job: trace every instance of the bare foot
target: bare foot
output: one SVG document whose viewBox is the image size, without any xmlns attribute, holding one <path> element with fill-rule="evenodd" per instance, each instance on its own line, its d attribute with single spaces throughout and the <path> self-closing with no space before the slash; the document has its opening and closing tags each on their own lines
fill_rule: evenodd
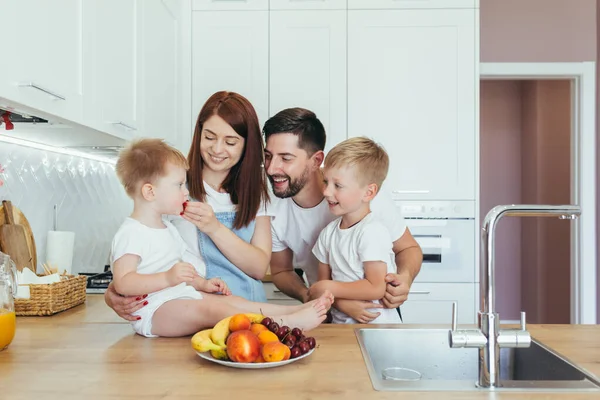
<svg viewBox="0 0 600 400">
<path fill-rule="evenodd" d="M 297 327 L 304 331 L 308 331 L 317 327 L 326 319 L 328 309 L 330 308 L 331 304 L 328 299 L 321 301 L 321 297 L 313 302 L 306 303 L 312 305 L 309 307 L 305 307 L 288 315 L 280 316 L 281 320 L 281 325 L 286 325 L 290 327 Z"/>
<path fill-rule="evenodd" d="M 303 307 L 309 307 L 307 308 L 313 307 L 316 305 L 314 304 L 319 304 L 324 305 L 327 309 L 328 310 L 332 305 L 334 301 L 334 297 L 332 293 L 328 290 L 326 290 L 320 297 L 314 300 L 308 302 L 303 305 Z"/>
</svg>

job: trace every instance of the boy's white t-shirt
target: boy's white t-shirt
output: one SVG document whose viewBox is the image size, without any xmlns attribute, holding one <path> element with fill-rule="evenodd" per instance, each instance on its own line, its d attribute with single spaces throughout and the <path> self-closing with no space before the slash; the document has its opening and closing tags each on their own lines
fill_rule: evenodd
<svg viewBox="0 0 600 400">
<path fill-rule="evenodd" d="M 302 208 L 295 203 L 292 198 L 279 199 L 273 196 L 270 209 L 273 216 L 271 223 L 272 233 L 272 251 L 277 252 L 290 248 L 294 255 L 293 266 L 302 269 L 306 274 L 308 283 L 313 285 L 317 280 L 317 271 L 318 263 L 312 251 L 320 233 L 328 224 L 336 218 L 329 210 L 328 203 L 324 198 L 317 206 L 310 208 Z M 406 225 L 398 207 L 396 207 L 393 201 L 383 189 L 371 202 L 371 211 L 376 220 L 380 221 L 387 229 L 391 237 L 390 245 L 405 233 Z"/>
<path fill-rule="evenodd" d="M 369 261 L 381 261 L 387 264 L 387 273 L 394 273 L 396 270 L 392 248 L 392 239 L 387 229 L 381 222 L 377 220 L 373 213 L 369 213 L 361 221 L 346 229 L 340 229 L 341 217 L 334 220 L 323 229 L 312 251 L 318 261 L 329 265 L 331 269 L 332 280 L 340 282 L 354 282 L 365 278 L 363 263 Z M 396 309 L 372 309 L 382 314 L 371 323 L 400 323 L 400 319 Z M 358 322 L 336 309 L 332 308 L 333 323 L 356 323 Z"/>
</svg>

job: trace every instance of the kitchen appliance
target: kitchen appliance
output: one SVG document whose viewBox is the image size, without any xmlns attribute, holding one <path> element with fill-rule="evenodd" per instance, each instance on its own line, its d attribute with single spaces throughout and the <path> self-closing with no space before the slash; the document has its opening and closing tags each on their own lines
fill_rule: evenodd
<svg viewBox="0 0 600 400">
<path fill-rule="evenodd" d="M 396 201 L 397 206 L 401 209 L 402 214 L 409 229 L 423 251 L 423 264 L 415 282 L 439 282 L 444 283 L 453 282 L 457 283 L 461 282 L 466 283 L 476 282 L 476 270 L 475 266 L 476 252 L 475 205 L 474 201 Z"/>
</svg>

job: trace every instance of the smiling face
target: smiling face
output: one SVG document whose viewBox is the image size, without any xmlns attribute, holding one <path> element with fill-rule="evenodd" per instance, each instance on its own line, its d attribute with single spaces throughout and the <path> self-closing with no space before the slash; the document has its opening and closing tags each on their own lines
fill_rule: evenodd
<svg viewBox="0 0 600 400">
<path fill-rule="evenodd" d="M 372 185 L 365 184 L 361 184 L 356 172 L 355 167 L 333 167 L 324 169 L 324 182 L 325 186 L 323 194 L 329 205 L 329 209 L 334 215 L 339 216 L 350 214 L 357 212 L 368 206 L 369 202 L 372 198 Z"/>
<path fill-rule="evenodd" d="M 265 149 L 265 169 L 275 195 L 280 198 L 284 198 L 296 196 L 305 186 L 316 163 L 315 159 L 316 153 L 311 156 L 304 150 L 298 147 L 298 136 L 290 133 L 279 133 L 270 136 L 267 141 Z"/>
<path fill-rule="evenodd" d="M 175 165 L 171 163 L 167 163 L 165 175 L 160 177 L 152 184 L 152 188 L 154 195 L 154 199 L 156 206 L 156 210 L 162 214 L 175 215 L 179 215 L 183 210 L 183 203 L 188 200 L 189 193 L 186 184 L 186 171 L 183 167 Z"/>
<path fill-rule="evenodd" d="M 244 148 L 245 141 L 243 137 L 236 133 L 234 129 L 221 118 L 217 115 L 213 115 L 204 122 L 201 133 L 200 148 L 202 160 L 204 161 L 204 168 L 208 168 L 215 172 L 227 172 L 240 161 Z"/>
</svg>

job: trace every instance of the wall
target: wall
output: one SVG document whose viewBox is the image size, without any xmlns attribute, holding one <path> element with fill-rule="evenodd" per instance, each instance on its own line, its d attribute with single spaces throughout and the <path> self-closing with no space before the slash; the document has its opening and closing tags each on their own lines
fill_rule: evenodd
<svg viewBox="0 0 600 400">
<path fill-rule="evenodd" d="M 489 210 L 499 204 L 521 203 L 521 89 L 522 83 L 518 81 L 482 81 L 480 87 L 480 156 L 481 163 L 480 178 L 480 212 L 482 221 Z M 521 293 L 521 219 L 515 218 L 502 219 L 499 225 L 496 238 L 496 282 L 498 293 Z M 521 299 L 517 296 L 498 295 L 497 300 L 498 311 L 503 320 L 515 320 L 519 318 L 521 307 Z"/>
<path fill-rule="evenodd" d="M 45 259 L 46 238 L 53 225 L 53 205 L 58 204 L 58 230 L 75 231 L 75 245 L 72 272 L 101 272 L 107 263 L 112 237 L 123 220 L 131 211 L 132 203 L 126 196 L 115 174 L 113 164 L 46 151 L 0 141 L 0 163 L 5 168 L 0 177 L 5 183 L 0 187 L 0 200 L 9 200 L 23 212 L 32 227 L 37 249 L 38 269 L 41 273 L 41 264 Z"/>
</svg>

